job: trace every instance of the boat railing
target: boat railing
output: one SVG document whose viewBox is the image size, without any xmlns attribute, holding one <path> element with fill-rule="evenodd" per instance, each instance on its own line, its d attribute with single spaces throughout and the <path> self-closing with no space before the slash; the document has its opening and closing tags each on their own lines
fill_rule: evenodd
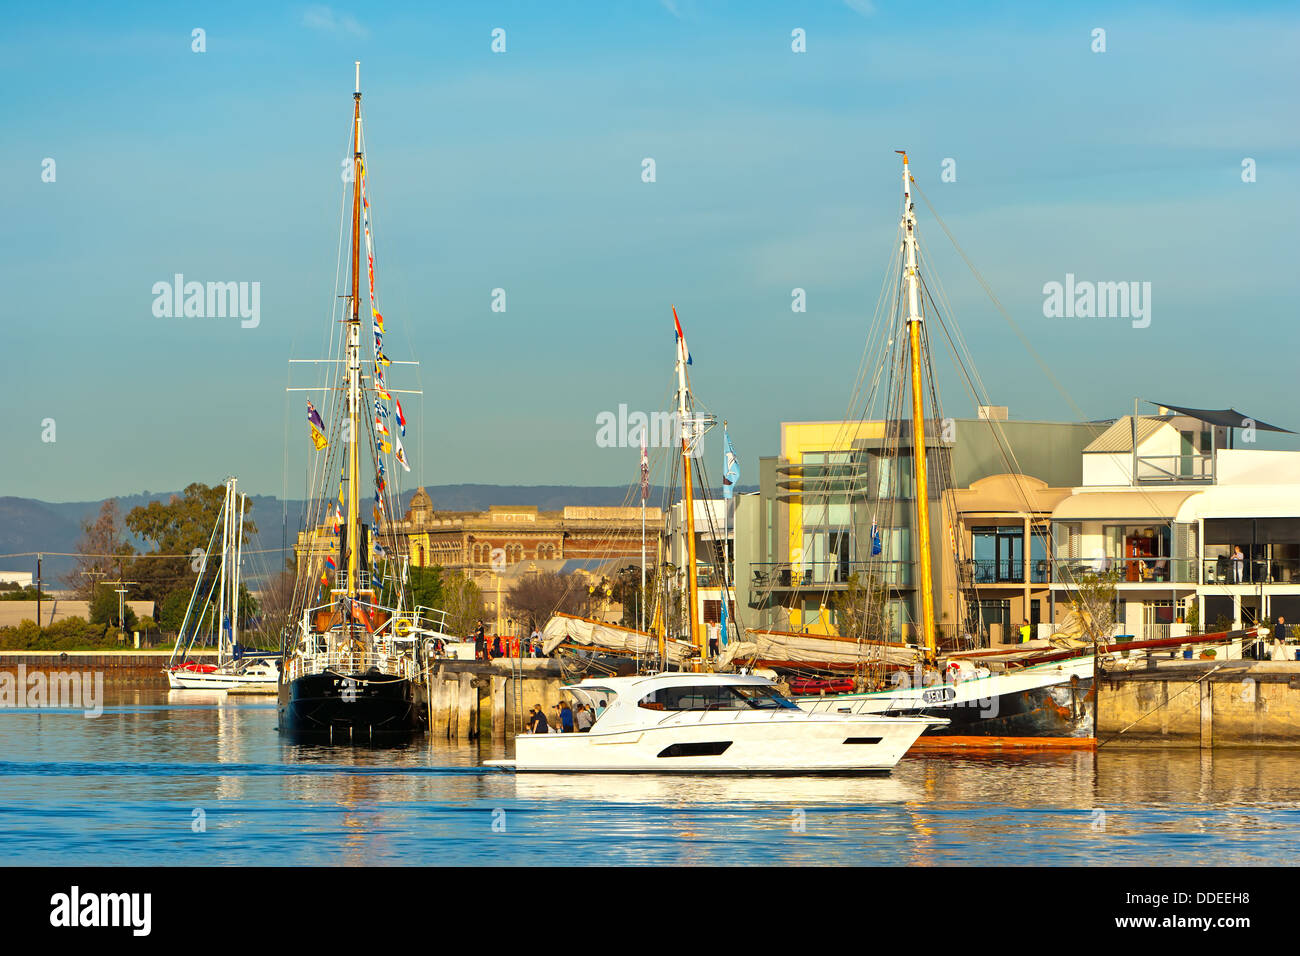
<svg viewBox="0 0 1300 956">
<path fill-rule="evenodd" d="M 381 645 L 371 649 L 345 649 L 308 652 L 293 656 L 289 662 L 287 680 L 292 681 L 301 677 L 332 671 L 343 674 L 349 674 L 366 671 L 373 668 L 386 675 L 415 679 L 418 675 L 418 668 L 412 656 Z"/>
</svg>

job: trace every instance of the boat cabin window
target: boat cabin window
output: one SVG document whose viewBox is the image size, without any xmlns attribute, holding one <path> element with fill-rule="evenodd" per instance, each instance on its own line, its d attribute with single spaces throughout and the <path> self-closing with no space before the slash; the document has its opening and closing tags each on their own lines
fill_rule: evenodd
<svg viewBox="0 0 1300 956">
<path fill-rule="evenodd" d="M 639 702 L 639 707 L 650 710 L 679 711 L 717 710 L 738 711 L 755 709 L 768 710 L 798 708 L 772 687 L 761 685 L 701 685 L 662 688 L 651 693 Z"/>
</svg>

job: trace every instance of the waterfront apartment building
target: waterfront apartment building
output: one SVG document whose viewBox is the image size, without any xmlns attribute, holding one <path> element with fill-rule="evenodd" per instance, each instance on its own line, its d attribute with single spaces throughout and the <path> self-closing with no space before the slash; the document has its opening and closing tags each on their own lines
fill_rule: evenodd
<svg viewBox="0 0 1300 956">
<path fill-rule="evenodd" d="M 887 629 L 893 637 L 912 637 L 919 617 L 918 562 L 910 422 L 783 422 L 780 455 L 760 459 L 760 493 L 738 498 L 736 588 L 744 625 L 837 634 L 836 596 L 868 575 L 887 589 Z M 1002 408 L 983 408 L 979 417 L 927 423 L 926 452 L 931 475 L 951 474 L 951 485 L 945 490 L 937 477 L 930 484 L 930 533 L 936 614 L 941 640 L 958 638 L 973 616 L 996 641 L 1008 639 L 1026 618 L 1034 623 L 1050 620 L 1050 513 L 1081 479 L 1081 452 L 1108 424 L 1010 421 Z M 970 604 L 958 605 L 957 581 L 965 584 Z"/>
<path fill-rule="evenodd" d="M 1004 410 L 983 408 L 979 417 L 927 423 L 926 446 L 931 475 L 946 467 L 952 485 L 941 494 L 931 482 L 931 534 L 936 614 L 941 641 L 974 629 L 994 643 L 1016 642 L 1023 621 L 1035 636 L 1047 636 L 1068 611 L 1085 575 L 1117 573 L 1117 632 L 1143 639 L 1178 636 L 1193 627 L 1242 626 L 1281 615 L 1300 623 L 1300 453 L 1252 449 L 1246 429 L 1284 431 L 1233 412 L 1161 407 L 1153 414 L 1084 424 L 1006 420 Z M 760 459 L 760 491 L 735 499 L 736 592 L 742 626 L 837 634 L 836 595 L 847 591 L 852 575 L 871 575 L 886 586 L 888 632 L 896 638 L 913 636 L 919 613 L 910 430 L 905 422 L 891 430 L 897 447 L 885 448 L 890 430 L 883 421 L 782 423 L 780 455 Z"/>
<path fill-rule="evenodd" d="M 1255 430 L 1284 431 L 1232 411 L 1160 407 L 1155 415 L 1125 416 L 1083 450 L 1083 483 L 1056 506 L 1051 517 L 1055 558 L 1052 589 L 1058 604 L 1067 604 L 1076 579 L 1086 573 L 1116 573 L 1118 630 L 1143 640 L 1182 635 L 1197 623 L 1204 630 L 1246 626 L 1283 616 L 1290 622 L 1300 621 L 1300 452 L 1263 450 L 1249 447 Z"/>
</svg>

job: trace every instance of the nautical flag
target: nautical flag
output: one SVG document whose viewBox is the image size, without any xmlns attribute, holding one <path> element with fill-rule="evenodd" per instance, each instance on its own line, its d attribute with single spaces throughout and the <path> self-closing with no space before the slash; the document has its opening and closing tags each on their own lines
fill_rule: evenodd
<svg viewBox="0 0 1300 956">
<path fill-rule="evenodd" d="M 372 314 L 375 328 L 379 334 L 385 333 L 384 322 L 382 314 L 376 310 L 372 308 Z"/>
<path fill-rule="evenodd" d="M 375 380 L 375 390 L 380 399 L 385 401 L 392 400 L 392 396 L 386 389 L 382 373 L 377 366 Z"/>
<path fill-rule="evenodd" d="M 377 330 L 374 332 L 375 344 L 376 353 L 382 353 L 382 333 Z"/>
<path fill-rule="evenodd" d="M 342 512 L 340 506 L 336 504 L 335 509 L 333 532 L 338 533 L 343 520 Z"/>
<path fill-rule="evenodd" d="M 723 600 L 721 601 L 720 618 L 720 627 L 719 650 L 725 647 L 727 643 L 728 631 L 728 603 L 727 596 L 724 588 Z"/>
<path fill-rule="evenodd" d="M 324 586 L 328 586 L 329 581 L 327 574 L 323 571 L 321 576 L 320 583 Z"/>
<path fill-rule="evenodd" d="M 399 436 L 396 440 L 396 448 L 395 459 L 401 464 L 405 471 L 410 472 L 410 468 L 405 456 L 403 447 Z"/>
<path fill-rule="evenodd" d="M 333 556 L 328 554 L 327 554 L 325 562 L 326 564 L 331 570 L 335 570 L 337 566 Z"/>
<path fill-rule="evenodd" d="M 376 431 L 381 434 L 386 435 L 390 435 L 389 429 L 382 419 L 382 417 L 376 416 L 375 423 Z"/>
<path fill-rule="evenodd" d="M 396 411 L 396 416 L 400 429 L 400 435 L 405 436 L 406 419 L 404 415 L 400 404 L 400 400 L 395 399 Z"/>
<path fill-rule="evenodd" d="M 388 417 L 388 411 L 384 402 L 380 399 L 376 399 L 374 405 L 377 415 L 386 418 Z"/>
<path fill-rule="evenodd" d="M 740 470 L 737 457 L 724 424 L 724 456 L 723 479 L 723 499 L 733 498 L 734 488 L 740 477 Z"/>
<path fill-rule="evenodd" d="M 649 496 L 649 466 L 647 452 L 646 441 L 642 436 L 641 447 L 640 471 L 641 479 L 641 498 L 644 506 Z"/>
<path fill-rule="evenodd" d="M 377 526 L 382 522 L 382 517 L 380 508 L 376 505 L 373 509 L 373 516 Z"/>
<path fill-rule="evenodd" d="M 311 401 L 307 400 L 307 407 L 308 411 L 307 416 L 311 430 L 311 437 L 315 446 L 318 450 L 326 446 L 328 441 L 324 433 L 325 429 L 323 422 Z"/>
<path fill-rule="evenodd" d="M 871 530 L 871 554 L 873 557 L 882 554 L 882 547 L 881 538 L 877 522 L 873 519 Z"/>
<path fill-rule="evenodd" d="M 676 338 L 679 354 L 679 358 L 684 358 L 686 365 L 692 364 L 691 356 L 685 341 L 684 334 L 674 306 L 672 306 L 672 310 L 676 329 Z"/>
<path fill-rule="evenodd" d="M 391 365 L 391 361 L 377 348 L 376 355 L 376 359 L 378 363 L 384 366 Z"/>
</svg>

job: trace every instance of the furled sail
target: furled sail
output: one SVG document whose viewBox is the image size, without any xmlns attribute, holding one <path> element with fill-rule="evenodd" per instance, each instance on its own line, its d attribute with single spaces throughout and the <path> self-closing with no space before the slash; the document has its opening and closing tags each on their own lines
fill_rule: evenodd
<svg viewBox="0 0 1300 956">
<path fill-rule="evenodd" d="M 658 642 L 655 636 L 641 631 L 611 624 L 598 622 L 557 612 L 546 625 L 543 632 L 543 652 L 548 655 L 564 644 L 574 644 L 606 650 L 616 653 L 649 658 L 658 656 Z M 690 658 L 695 650 L 690 644 L 667 639 L 665 648 L 669 663 L 679 664 Z"/>
<path fill-rule="evenodd" d="M 718 660 L 719 666 L 725 667 L 734 661 L 738 666 L 750 661 L 760 664 L 766 663 L 805 664 L 809 666 L 830 665 L 852 665 L 875 663 L 910 667 L 920 659 L 916 647 L 901 644 L 861 641 L 851 638 L 761 629 L 745 628 L 746 640 L 729 643 Z"/>
</svg>

